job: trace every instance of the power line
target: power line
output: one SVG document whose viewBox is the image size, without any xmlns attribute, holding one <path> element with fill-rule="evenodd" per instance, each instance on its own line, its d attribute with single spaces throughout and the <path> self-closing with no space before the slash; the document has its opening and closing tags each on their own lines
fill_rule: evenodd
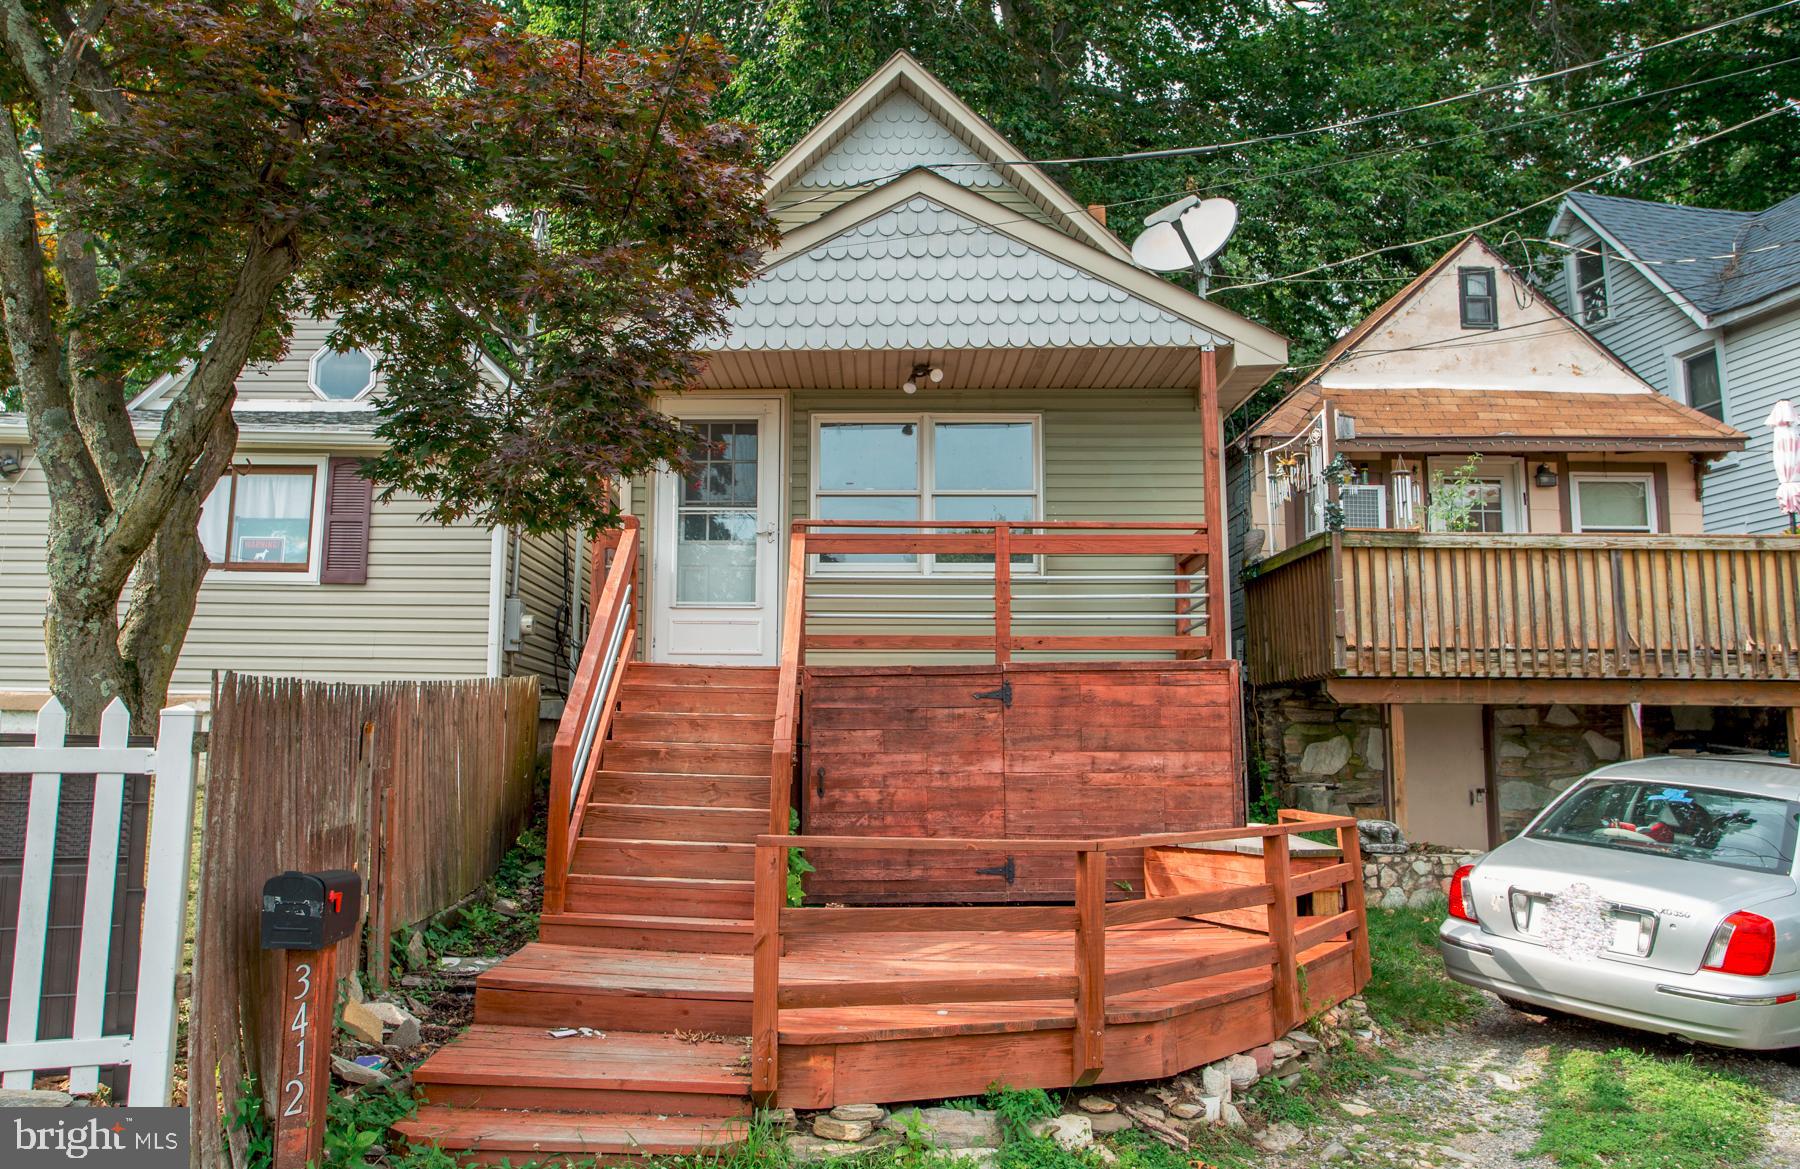
<svg viewBox="0 0 1800 1169">
<path fill-rule="evenodd" d="M 1376 248 L 1344 259 L 1327 262 L 1281 276 L 1221 285 L 1217 291 L 1257 287 L 1285 281 L 1368 259 L 1389 252 L 1403 250 L 1462 236 L 1488 228 L 1523 213 L 1556 201 L 1595 183 L 1652 162 L 1699 146 L 1780 114 L 1800 110 L 1800 103 L 1791 102 L 1720 130 L 1603 171 L 1555 193 L 1471 226 L 1437 234 L 1405 243 Z"/>
<path fill-rule="evenodd" d="M 1106 204 L 1109 209 L 1150 202 L 1159 202 L 1189 194 L 1201 194 L 1230 188 L 1320 172 L 1371 159 L 1391 157 L 1472 139 L 1508 133 L 1548 122 L 1568 120 L 1599 110 L 1646 100 L 1774 69 L 1800 62 L 1800 55 L 1782 60 L 1629 96 L 1497 125 L 1479 128 L 1437 140 L 1369 150 L 1306 166 L 1222 180 L 1177 191 L 1131 198 Z"/>
</svg>

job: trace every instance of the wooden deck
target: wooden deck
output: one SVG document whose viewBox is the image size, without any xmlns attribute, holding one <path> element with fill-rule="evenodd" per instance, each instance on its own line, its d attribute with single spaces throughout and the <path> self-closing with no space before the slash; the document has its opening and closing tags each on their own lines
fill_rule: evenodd
<svg viewBox="0 0 1800 1169">
<path fill-rule="evenodd" d="M 629 525 L 596 569 L 595 624 L 554 746 L 543 938 L 478 978 L 475 1025 L 414 1072 L 425 1106 L 395 1129 L 400 1140 L 442 1146 L 470 1163 L 597 1158 L 603 1162 L 732 1144 L 756 1101 L 810 1108 L 978 1093 L 994 1082 L 1049 1088 L 1163 1077 L 1272 1040 L 1368 980 L 1368 954 L 1355 821 L 1295 812 L 1269 827 L 1196 827 L 1239 818 L 1229 783 L 1214 784 L 1218 808 L 1200 809 L 1164 800 L 1185 754 L 1229 778 L 1237 764 L 1235 669 L 1211 660 L 1204 570 L 1174 589 L 1171 633 L 1048 643 L 1011 636 L 1005 570 L 996 573 L 996 624 L 985 642 L 1005 683 L 1031 674 L 1066 699 L 1040 711 L 1025 701 L 1019 728 L 1044 759 L 1070 752 L 1071 768 L 1048 783 L 1082 785 L 1122 758 L 1135 770 L 1054 819 L 967 838 L 927 824 L 922 835 L 789 835 L 809 643 L 804 612 L 808 532 L 799 526 L 792 543 L 781 668 L 676 667 L 631 662 L 639 532 Z M 960 867 L 996 854 L 1017 860 L 1035 904 L 787 907 L 787 858 L 790 851 L 955 860 Z M 828 532 L 819 546 L 862 551 L 900 539 L 923 551 L 997 549 L 999 566 L 1052 536 Z M 1190 660 L 1015 665 L 1014 649 L 1105 649 L 1190 656 Z M 1320 828 L 1338 833 L 1341 860 L 1291 861 L 1289 837 Z M 1157 791 L 1156 833 L 1101 812 L 1128 796 Z M 1118 552 L 1125 536 L 1066 524 L 1058 550 Z M 1129 537 L 1140 552 L 1176 558 L 1196 545 L 1194 531 Z M 1115 703 L 1084 700 L 1085 675 L 1104 676 Z M 1245 836 L 1259 838 L 1260 857 L 1205 846 Z M 888 793 L 898 801 L 909 789 L 905 768 L 892 767 Z M 1059 739 L 1072 721 L 1096 732 L 1086 744 Z M 898 762 L 897 744 L 868 743 L 868 753 Z M 552 1038 L 552 1031 L 582 1026 L 603 1036 Z"/>
<path fill-rule="evenodd" d="M 1669 535 L 1456 534 L 1358 530 L 1318 536 L 1261 563 L 1247 585 L 1247 666 L 1257 685 L 1324 679 L 1340 701 L 1559 701 L 1790 705 L 1800 696 L 1800 543 L 1784 537 Z"/>
</svg>

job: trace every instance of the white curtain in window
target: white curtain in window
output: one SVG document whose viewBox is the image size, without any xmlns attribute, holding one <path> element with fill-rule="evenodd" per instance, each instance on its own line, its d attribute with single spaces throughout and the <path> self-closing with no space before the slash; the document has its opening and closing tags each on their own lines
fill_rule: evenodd
<svg viewBox="0 0 1800 1169">
<path fill-rule="evenodd" d="M 313 488 L 311 475 L 251 474 L 238 477 L 235 511 L 239 519 L 310 519 Z"/>
<path fill-rule="evenodd" d="M 226 475 L 221 477 L 203 505 L 198 526 L 198 534 L 208 560 L 214 563 L 222 562 L 225 557 L 229 520 L 230 477 Z"/>
</svg>

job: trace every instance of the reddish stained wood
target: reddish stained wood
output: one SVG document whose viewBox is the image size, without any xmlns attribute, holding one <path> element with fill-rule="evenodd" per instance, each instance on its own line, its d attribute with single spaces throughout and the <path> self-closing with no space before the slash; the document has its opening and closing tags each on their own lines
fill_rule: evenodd
<svg viewBox="0 0 1800 1169">
<path fill-rule="evenodd" d="M 781 911 L 786 895 L 786 849 L 772 844 L 759 844 L 756 849 L 752 958 L 752 1094 L 761 1101 L 771 1100 L 779 1086 L 778 1010 L 780 1005 Z"/>
<path fill-rule="evenodd" d="M 1217 889 L 1163 896 L 1147 896 L 1144 900 L 1123 902 L 1106 907 L 1106 921 L 1109 926 L 1119 926 L 1184 917 L 1197 917 L 1222 911 L 1269 905 L 1272 895 L 1266 886 L 1256 885 Z"/>
<path fill-rule="evenodd" d="M 1360 990 L 1371 978 L 1372 966 L 1366 916 L 1366 890 L 1361 877 L 1363 870 L 1360 848 L 1360 834 L 1354 824 L 1338 828 L 1339 847 L 1345 863 L 1356 879 L 1348 880 L 1343 887 L 1344 909 L 1355 918 L 1355 924 L 1350 937 L 1353 949 L 1352 974 L 1352 994 Z"/>
<path fill-rule="evenodd" d="M 1290 943 L 1296 951 L 1304 951 L 1331 939 L 1348 936 L 1356 927 L 1360 918 L 1353 912 L 1348 911 L 1317 919 L 1309 918 L 1307 924 L 1296 927 L 1289 935 Z M 1308 1004 L 1300 1004 L 1304 1009 Z"/>
<path fill-rule="evenodd" d="M 1093 1082 L 1103 1067 L 1106 987 L 1106 867 L 1104 853 L 1084 850 L 1076 859 L 1075 892 L 1077 922 L 1075 932 L 1075 1028 L 1073 1042 L 1073 1072 L 1077 1086 Z"/>
<path fill-rule="evenodd" d="M 797 751 L 805 636 L 805 569 L 808 555 L 806 531 L 796 528 L 790 538 L 779 675 L 770 762 L 770 831 L 779 835 L 790 829 L 793 779 Z"/>
<path fill-rule="evenodd" d="M 1347 863 L 1342 863 L 1297 873 L 1291 883 L 1291 891 L 1296 898 L 1328 889 L 1339 887 L 1354 880 L 1360 881 L 1360 871 Z"/>
<path fill-rule="evenodd" d="M 1029 907 L 932 908 L 783 908 L 780 917 L 781 933 L 786 937 L 824 934 L 836 936 L 861 933 L 930 932 L 967 932 L 1071 930 L 1077 927 L 1077 910 L 1060 906 L 1033 906 Z"/>
<path fill-rule="evenodd" d="M 1305 1017 L 1305 1005 L 1301 1002 L 1296 969 L 1296 953 L 1299 948 L 1294 934 L 1295 900 L 1292 888 L 1287 836 L 1274 835 L 1263 841 L 1263 857 L 1265 881 L 1271 890 L 1272 900 L 1268 910 L 1268 934 L 1273 947 L 1272 964 L 1273 1000 L 1276 1032 L 1283 1033 Z"/>
<path fill-rule="evenodd" d="M 1206 587 L 1208 595 L 1203 610 L 1205 616 L 1203 620 L 1209 644 L 1216 628 L 1230 628 L 1231 623 L 1221 606 L 1226 590 L 1217 586 L 1225 580 L 1227 560 L 1224 537 L 1226 529 L 1226 497 L 1222 481 L 1224 436 L 1218 393 L 1218 356 L 1216 348 L 1210 347 L 1201 350 L 1199 393 L 1203 442 L 1203 492 Z"/>
</svg>

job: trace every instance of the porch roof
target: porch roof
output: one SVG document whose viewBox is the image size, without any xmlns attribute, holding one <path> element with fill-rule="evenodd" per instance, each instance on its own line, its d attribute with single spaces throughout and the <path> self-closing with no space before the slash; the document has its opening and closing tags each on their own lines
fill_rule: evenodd
<svg viewBox="0 0 1800 1169">
<path fill-rule="evenodd" d="M 1354 418 L 1354 437 L 1333 440 L 1339 450 L 1450 449 L 1475 451 L 1642 450 L 1668 449 L 1719 452 L 1743 449 L 1745 437 L 1737 430 L 1666 396 L 1654 393 L 1585 393 L 1515 390 L 1323 388 L 1314 383 L 1295 391 L 1247 434 L 1251 440 L 1282 438 L 1298 433 L 1325 400 L 1338 415 Z"/>
</svg>

